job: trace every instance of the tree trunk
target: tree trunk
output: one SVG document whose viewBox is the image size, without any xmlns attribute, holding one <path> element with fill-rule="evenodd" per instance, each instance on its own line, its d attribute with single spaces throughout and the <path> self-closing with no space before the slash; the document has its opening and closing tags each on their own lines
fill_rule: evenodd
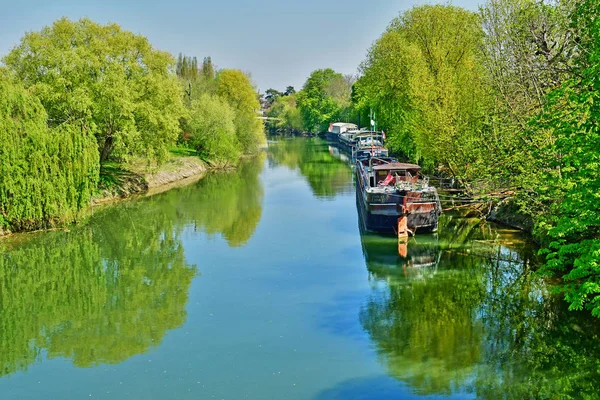
<svg viewBox="0 0 600 400">
<path fill-rule="evenodd" d="M 112 135 L 108 135 L 104 141 L 100 154 L 100 164 L 102 164 L 106 161 L 107 161 L 111 154 L 114 148 L 114 138 Z"/>
</svg>

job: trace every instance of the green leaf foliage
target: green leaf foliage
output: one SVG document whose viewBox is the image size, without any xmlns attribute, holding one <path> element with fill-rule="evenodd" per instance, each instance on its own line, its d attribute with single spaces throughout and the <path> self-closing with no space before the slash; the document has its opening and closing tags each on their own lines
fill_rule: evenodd
<svg viewBox="0 0 600 400">
<path fill-rule="evenodd" d="M 538 226 L 538 234 L 545 238 L 547 262 L 543 270 L 563 276 L 564 284 L 562 290 L 572 309 L 590 309 L 594 315 L 600 318 L 600 118 L 600 3 L 590 0 L 582 0 L 573 12 L 571 20 L 573 28 L 578 30 L 578 41 L 581 50 L 575 60 L 576 74 L 550 96 L 549 106 L 538 122 L 540 129 L 550 130 L 556 139 L 546 150 L 561 155 L 550 166 L 545 175 L 546 181 L 551 183 L 540 188 L 545 195 L 554 199 L 549 214 L 545 215 Z"/>
<path fill-rule="evenodd" d="M 361 67 L 362 76 L 355 88 L 355 98 L 360 99 L 363 107 L 373 108 L 378 118 L 378 126 L 388 132 L 390 146 L 395 150 L 430 168 L 441 166 L 460 178 L 471 176 L 474 165 L 481 157 L 478 143 L 485 131 L 485 121 L 487 97 L 482 81 L 483 76 L 479 51 L 483 33 L 476 14 L 457 7 L 437 5 L 416 7 L 393 20 L 388 29 L 372 47 Z"/>
<path fill-rule="evenodd" d="M 38 96 L 47 113 L 52 126 L 57 126 L 69 121 L 81 121 L 89 132 L 96 136 L 102 163 L 115 152 L 120 156 L 142 154 L 160 159 L 166 155 L 179 130 L 179 119 L 184 112 L 181 88 L 173 71 L 174 61 L 171 55 L 153 48 L 145 37 L 123 30 L 117 24 L 101 25 L 87 19 L 73 21 L 63 18 L 37 32 L 28 32 L 19 43 L 4 59 L 5 64 L 30 91 Z"/>
<path fill-rule="evenodd" d="M 49 226 L 60 220 L 72 220 L 78 210 L 87 205 L 98 180 L 99 169 L 98 152 L 94 137 L 83 124 L 67 123 L 51 128 L 47 127 L 47 116 L 39 100 L 28 92 L 20 85 L 11 83 L 0 74 L 0 228 L 5 227 L 12 230 L 31 229 Z"/>
<path fill-rule="evenodd" d="M 304 127 L 302 117 L 300 110 L 297 106 L 297 96 L 294 92 L 290 94 L 276 97 L 266 114 L 267 117 L 274 118 L 269 125 L 271 133 L 296 134 L 302 133 Z"/>
<path fill-rule="evenodd" d="M 344 88 L 344 79 L 343 75 L 329 68 L 327 69 L 317 70 L 313 71 L 297 96 L 297 103 L 301 113 L 305 128 L 310 131 L 318 133 L 325 130 L 331 121 L 337 118 L 345 105 L 347 106 L 349 101 L 351 86 Z"/>
<path fill-rule="evenodd" d="M 257 93 L 253 86 L 249 76 L 239 70 L 225 69 L 219 72 L 217 78 L 217 86 L 216 93 L 220 96 L 231 106 L 235 113 L 234 123 L 236 134 L 242 153 L 247 154 L 256 152 L 261 144 L 266 143 L 263 123 L 257 118 L 260 107 Z"/>
<path fill-rule="evenodd" d="M 600 94 L 600 3 L 592 0 L 490 0 L 480 8 L 479 15 L 451 6 L 438 5 L 417 7 L 400 15 L 372 47 L 361 67 L 361 76 L 353 88 L 352 98 L 356 108 L 376 111 L 379 126 L 387 131 L 391 148 L 430 169 L 456 177 L 469 191 L 509 193 L 521 212 L 532 218 L 546 258 L 544 273 L 561 277 L 565 283 L 560 287 L 572 309 L 588 309 L 600 317 L 600 174 Z"/>
<path fill-rule="evenodd" d="M 236 135 L 234 120 L 235 118 L 235 112 L 228 103 L 217 96 L 204 93 L 199 100 L 192 101 L 190 111 L 189 130 L 190 128 L 190 143 L 202 157 L 208 160 L 220 162 L 227 161 L 235 162 L 240 154 L 239 144 Z"/>
</svg>

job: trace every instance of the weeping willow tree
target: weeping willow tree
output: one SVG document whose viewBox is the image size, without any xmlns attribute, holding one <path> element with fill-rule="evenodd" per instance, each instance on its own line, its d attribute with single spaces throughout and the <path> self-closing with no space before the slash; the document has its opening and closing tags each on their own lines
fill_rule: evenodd
<svg viewBox="0 0 600 400">
<path fill-rule="evenodd" d="M 88 130 L 95 136 L 101 160 L 104 164 L 114 153 L 119 156 L 140 155 L 164 159 L 168 154 L 168 149 L 174 142 L 179 131 L 179 119 L 185 114 L 182 89 L 173 71 L 175 64 L 171 54 L 154 49 L 146 38 L 123 29 L 116 24 L 101 25 L 85 18 L 78 21 L 62 18 L 37 32 L 28 32 L 3 60 L 7 68 L 17 76 L 25 86 L 39 97 L 50 117 L 49 123 L 54 127 L 66 121 L 79 120 L 84 121 Z"/>
<path fill-rule="evenodd" d="M 47 115 L 39 100 L 19 85 L 11 83 L 6 76 L 0 75 L 0 177 L 0 228 L 19 230 L 50 226 L 60 220 L 72 220 L 75 216 L 76 212 L 87 204 L 98 179 L 99 169 L 99 158 L 94 136 L 88 132 L 84 124 L 66 123 L 53 128 L 47 127 Z"/>
</svg>

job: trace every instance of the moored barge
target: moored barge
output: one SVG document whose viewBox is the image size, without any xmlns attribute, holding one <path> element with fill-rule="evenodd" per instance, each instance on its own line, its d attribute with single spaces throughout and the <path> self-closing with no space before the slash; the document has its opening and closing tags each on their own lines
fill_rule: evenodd
<svg viewBox="0 0 600 400">
<path fill-rule="evenodd" d="M 363 131 L 355 136 L 355 144 L 352 150 L 353 152 L 353 157 L 358 160 L 365 159 L 372 157 L 388 157 L 388 150 L 384 145 L 384 138 L 381 133 L 370 131 Z"/>
<path fill-rule="evenodd" d="M 356 160 L 357 195 L 365 228 L 369 231 L 383 233 L 395 233 L 400 235 L 403 231 L 414 235 L 418 231 L 432 232 L 437 230 L 441 206 L 436 188 L 429 185 L 428 178 L 420 174 L 420 166 L 414 164 L 402 163 L 392 157 L 369 157 Z"/>
<path fill-rule="evenodd" d="M 340 141 L 340 136 L 346 132 L 351 131 L 358 130 L 358 126 L 356 124 L 340 122 L 335 123 L 331 123 L 329 129 L 327 133 L 327 139 L 331 141 L 336 142 Z"/>
</svg>

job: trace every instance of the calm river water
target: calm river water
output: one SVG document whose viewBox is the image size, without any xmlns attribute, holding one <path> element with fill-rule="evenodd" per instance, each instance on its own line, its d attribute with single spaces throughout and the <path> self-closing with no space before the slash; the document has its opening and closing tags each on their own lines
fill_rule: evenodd
<svg viewBox="0 0 600 400">
<path fill-rule="evenodd" d="M 139 200 L 129 201 L 97 211 L 89 221 L 68 231 L 26 235 L 0 241 L 0 399 L 288 399 L 545 398 L 596 398 L 600 380 L 599 321 L 585 315 L 568 311 L 547 282 L 535 276 L 535 251 L 518 233 L 445 213 L 437 236 L 418 236 L 410 241 L 407 258 L 398 257 L 397 239 L 360 232 L 351 168 L 332 153 L 324 141 L 302 139 L 272 143 L 267 154 L 243 164 L 238 172 L 211 174 L 196 184 Z"/>
</svg>

